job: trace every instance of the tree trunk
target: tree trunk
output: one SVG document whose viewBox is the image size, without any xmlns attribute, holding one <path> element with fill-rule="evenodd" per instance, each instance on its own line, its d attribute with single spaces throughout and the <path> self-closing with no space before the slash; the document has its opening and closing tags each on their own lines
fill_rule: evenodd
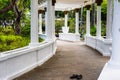
<svg viewBox="0 0 120 80">
<path fill-rule="evenodd" d="M 91 26 L 94 26 L 95 24 L 95 17 L 96 19 L 95 14 L 95 3 L 92 4 L 92 8 L 91 19 Z"/>
<path fill-rule="evenodd" d="M 15 33 L 18 35 L 22 34 L 21 33 L 21 24 L 20 19 L 21 21 L 21 16 L 18 16 L 15 21 Z"/>
<path fill-rule="evenodd" d="M 14 6 L 14 11 L 16 16 L 15 25 L 15 33 L 18 35 L 22 34 L 21 33 L 21 19 L 22 11 L 20 11 L 18 6 L 17 5 L 16 3 Z"/>
</svg>

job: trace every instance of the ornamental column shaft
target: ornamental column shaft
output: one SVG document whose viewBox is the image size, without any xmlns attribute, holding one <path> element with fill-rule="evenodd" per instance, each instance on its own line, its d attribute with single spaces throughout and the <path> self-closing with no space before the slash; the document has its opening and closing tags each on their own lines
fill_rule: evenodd
<svg viewBox="0 0 120 80">
<path fill-rule="evenodd" d="M 97 38 L 99 38 L 101 37 L 101 6 L 97 6 L 97 36 L 96 34 Z"/>
<path fill-rule="evenodd" d="M 39 34 L 42 34 L 42 13 L 40 13 L 39 16 Z"/>
<path fill-rule="evenodd" d="M 31 0 L 31 39 L 30 46 L 34 46 L 38 45 L 39 41 L 38 43 L 38 0 Z"/>
<path fill-rule="evenodd" d="M 55 16 L 54 11 L 53 4 L 53 0 L 47 0 L 47 12 L 46 17 L 47 15 L 46 24 L 46 38 L 47 36 L 46 41 L 53 41 L 55 36 L 54 33 L 54 29 L 55 31 L 54 27 L 55 28 L 54 22 L 55 24 L 54 19 L 54 14 Z"/>
<path fill-rule="evenodd" d="M 45 34 L 47 34 L 47 30 L 46 32 L 47 28 L 47 9 L 45 7 Z"/>
<path fill-rule="evenodd" d="M 52 0 L 47 0 L 47 6 L 46 19 L 46 40 L 47 42 L 53 40 L 53 33 L 52 35 L 53 31 L 53 27 L 52 29 L 53 26 L 52 23 L 53 25 L 52 21 L 52 17 L 53 19 L 52 14 Z"/>
<path fill-rule="evenodd" d="M 53 28 L 52 26 L 53 30 L 53 36 L 55 40 L 55 6 L 56 0 L 52 0 L 52 24 Z"/>
<path fill-rule="evenodd" d="M 76 14 L 75 12 L 76 16 L 76 24 L 75 33 L 78 34 L 79 34 L 79 9 L 77 9 L 75 10 Z"/>
<path fill-rule="evenodd" d="M 89 35 L 90 35 L 90 10 L 87 10 L 87 14 L 86 21 L 86 34 Z"/>
<path fill-rule="evenodd" d="M 69 12 L 65 11 L 65 27 L 68 27 L 68 13 Z"/>
<path fill-rule="evenodd" d="M 81 7 L 81 26 L 83 22 L 83 7 Z"/>
<path fill-rule="evenodd" d="M 53 28 L 53 35 L 55 40 L 55 6 L 52 6 L 52 10 L 53 14 L 52 13 L 53 19 L 52 17 L 53 21 L 52 19 L 53 26 L 52 24 Z"/>
<path fill-rule="evenodd" d="M 96 34 L 97 38 L 101 38 L 101 5 L 103 1 L 104 0 L 96 0 L 97 6 L 97 33 Z"/>
<path fill-rule="evenodd" d="M 108 39 L 112 39 L 112 19 L 113 9 L 112 0 L 108 0 L 107 9 L 107 20 L 106 33 L 106 38 Z"/>
<path fill-rule="evenodd" d="M 114 9 L 113 18 L 112 33 L 112 52 L 110 61 L 106 64 L 103 70 L 98 79 L 99 80 L 120 80 L 120 74 L 119 76 L 120 72 L 120 0 L 114 0 Z"/>
<path fill-rule="evenodd" d="M 86 35 L 89 36 L 90 36 L 90 5 L 87 5 L 86 8 L 87 8 L 86 19 Z"/>
</svg>

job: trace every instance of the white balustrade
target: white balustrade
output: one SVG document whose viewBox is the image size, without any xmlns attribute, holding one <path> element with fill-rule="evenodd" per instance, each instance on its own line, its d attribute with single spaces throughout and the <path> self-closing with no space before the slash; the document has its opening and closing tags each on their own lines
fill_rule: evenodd
<svg viewBox="0 0 120 80">
<path fill-rule="evenodd" d="M 94 36 L 86 36 L 86 45 L 87 45 L 97 50 L 104 56 L 110 56 L 111 54 L 110 48 L 112 47 L 112 40 L 108 40 L 103 38 L 97 38 Z"/>
<path fill-rule="evenodd" d="M 0 58 L 0 80 L 11 80 L 31 70 L 34 68 L 36 68 L 38 66 L 42 65 L 44 63 L 54 55 L 56 51 L 57 46 L 56 45 L 56 40 L 51 42 L 46 42 L 39 44 L 39 46 L 32 47 L 28 46 L 24 48 L 19 49 L 5 52 L 1 53 Z"/>
</svg>

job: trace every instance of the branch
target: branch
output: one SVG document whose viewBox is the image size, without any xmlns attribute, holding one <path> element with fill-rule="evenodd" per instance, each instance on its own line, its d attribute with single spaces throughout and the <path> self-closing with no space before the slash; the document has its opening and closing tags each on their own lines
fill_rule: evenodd
<svg viewBox="0 0 120 80">
<path fill-rule="evenodd" d="M 14 3 L 18 0 L 11 0 L 11 3 L 6 7 L 0 10 L 0 14 L 2 14 L 9 11 L 10 10 L 14 8 L 12 7 L 16 4 Z"/>
</svg>

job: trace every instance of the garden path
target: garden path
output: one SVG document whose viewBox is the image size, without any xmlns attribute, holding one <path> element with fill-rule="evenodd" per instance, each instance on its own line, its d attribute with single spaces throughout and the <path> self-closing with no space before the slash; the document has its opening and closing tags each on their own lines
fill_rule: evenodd
<svg viewBox="0 0 120 80">
<path fill-rule="evenodd" d="M 51 59 L 41 66 L 36 68 L 33 70 L 13 80 L 70 80 L 70 78 L 69 77 L 74 74 L 81 74 L 83 75 L 83 79 L 81 80 L 97 80 L 98 77 L 104 65 L 109 59 L 109 57 L 104 57 L 100 55 L 100 53 L 93 49 L 87 46 L 82 42 L 70 42 L 62 41 L 58 40 L 57 43 L 58 44 L 58 48 L 56 54 L 57 55 L 54 55 Z"/>
</svg>

